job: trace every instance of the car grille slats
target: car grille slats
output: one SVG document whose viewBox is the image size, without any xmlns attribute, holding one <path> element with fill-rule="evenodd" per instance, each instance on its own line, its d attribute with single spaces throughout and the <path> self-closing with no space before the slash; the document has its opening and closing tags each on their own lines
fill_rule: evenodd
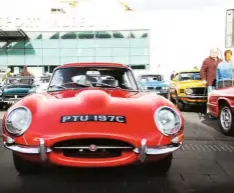
<svg viewBox="0 0 234 193">
<path fill-rule="evenodd" d="M 56 152 L 62 152 L 64 156 L 68 157 L 83 158 L 109 158 L 118 157 L 122 155 L 122 152 L 131 151 L 134 147 L 130 144 L 129 143 L 118 140 L 112 139 L 72 139 L 74 140 L 70 140 L 59 142 L 53 145 L 52 149 Z M 91 149 L 91 146 L 95 145 L 95 149 Z"/>
<path fill-rule="evenodd" d="M 205 92 L 205 88 L 199 87 L 195 88 L 192 88 L 193 92 L 192 96 L 193 95 L 202 95 L 202 96 L 206 94 Z"/>
</svg>

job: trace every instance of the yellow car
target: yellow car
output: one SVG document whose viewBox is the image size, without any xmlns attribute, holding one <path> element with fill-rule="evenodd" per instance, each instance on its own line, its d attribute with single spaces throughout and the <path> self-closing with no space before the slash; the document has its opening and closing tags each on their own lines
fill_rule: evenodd
<svg viewBox="0 0 234 193">
<path fill-rule="evenodd" d="M 194 105 L 202 105 L 206 104 L 207 96 L 207 92 L 206 87 L 202 82 L 200 76 L 200 72 L 197 68 L 193 70 L 183 71 L 177 73 L 173 79 L 171 81 L 169 88 L 169 94 L 168 98 L 177 105 L 177 107 L 181 110 L 182 110 L 186 107 L 188 107 Z"/>
</svg>

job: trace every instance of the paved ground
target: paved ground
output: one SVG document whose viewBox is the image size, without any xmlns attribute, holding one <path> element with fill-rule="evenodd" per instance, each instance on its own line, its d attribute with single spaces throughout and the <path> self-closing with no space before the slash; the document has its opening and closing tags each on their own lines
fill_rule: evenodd
<svg viewBox="0 0 234 193">
<path fill-rule="evenodd" d="M 0 193 L 37 193 L 41 192 L 45 193 L 49 192 L 64 193 L 87 193 L 91 192 L 100 193 L 118 193 L 122 192 L 131 193 L 167 193 L 186 193 L 225 192 L 234 192 L 234 138 L 224 136 L 219 132 L 219 128 L 217 120 L 212 121 L 198 115 L 198 113 L 190 112 L 184 112 L 186 129 L 185 131 L 186 139 L 183 148 L 175 153 L 172 167 L 168 175 L 164 177 L 156 176 L 148 174 L 141 168 L 137 167 L 133 167 L 106 169 L 86 169 L 46 168 L 42 174 L 35 176 L 22 177 L 17 174 L 13 166 L 10 152 L 0 148 Z"/>
</svg>

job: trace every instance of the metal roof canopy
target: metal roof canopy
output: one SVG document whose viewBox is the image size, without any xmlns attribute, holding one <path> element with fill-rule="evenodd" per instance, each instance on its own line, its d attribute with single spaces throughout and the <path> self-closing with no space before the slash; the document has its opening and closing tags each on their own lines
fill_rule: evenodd
<svg viewBox="0 0 234 193">
<path fill-rule="evenodd" d="M 0 29 L 0 39 L 3 40 L 18 39 L 28 39 L 27 35 L 25 33 L 22 29 L 18 29 L 13 31 L 9 31 Z"/>
</svg>

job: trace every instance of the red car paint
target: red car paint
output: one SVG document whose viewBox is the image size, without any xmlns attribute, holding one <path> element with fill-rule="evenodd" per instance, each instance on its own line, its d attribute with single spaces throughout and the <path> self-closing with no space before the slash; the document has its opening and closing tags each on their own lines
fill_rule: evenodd
<svg viewBox="0 0 234 193">
<path fill-rule="evenodd" d="M 180 111 L 168 100 L 160 96 L 153 93 L 134 92 L 130 92 L 126 90 L 117 89 L 89 87 L 77 90 L 65 90 L 54 92 L 37 93 L 27 96 L 12 106 L 10 107 L 25 106 L 30 109 L 33 115 L 31 125 L 22 136 L 16 137 L 7 132 L 5 125 L 7 111 L 3 118 L 3 139 L 5 142 L 8 135 L 15 140 L 16 144 L 23 146 L 30 146 L 35 147 L 39 145 L 39 139 L 44 138 L 46 147 L 52 147 L 55 143 L 72 139 L 91 139 L 100 138 L 121 140 L 130 144 L 136 147 L 140 147 L 142 139 L 147 139 L 147 147 L 154 147 L 167 145 L 171 144 L 171 140 L 177 136 L 181 136 L 179 142 L 183 141 L 184 124 L 184 120 Z M 82 158 L 68 157 L 64 156 L 62 152 L 50 152 L 47 157 L 48 161 L 53 164 L 75 167 L 108 167 L 124 165 L 134 163 L 139 161 L 139 154 L 132 152 L 122 152 L 121 156 L 112 158 Z M 160 106 L 167 106 L 172 108 L 178 113 L 181 118 L 181 130 L 176 134 L 172 136 L 165 136 L 158 130 L 155 124 L 153 114 Z M 82 122 L 60 123 L 61 116 L 70 115 L 75 115 L 77 114 L 95 114 L 118 115 L 122 115 L 127 117 L 127 123 L 101 122 Z M 82 63 L 80 64 L 67 64 L 57 68 L 98 66 L 100 65 L 108 67 L 129 68 L 121 64 L 103 63 Z M 17 153 L 25 159 L 37 162 L 41 161 L 39 155 L 30 155 Z M 150 155 L 146 160 L 159 160 L 167 155 Z"/>
<path fill-rule="evenodd" d="M 219 109 L 221 102 L 227 102 L 232 109 L 234 114 L 234 87 L 227 87 L 229 88 L 224 88 L 215 90 L 211 93 L 208 99 L 208 106 L 209 110 L 213 116 L 217 117 L 215 118 L 219 117 L 219 115 L 220 109 Z"/>
</svg>

